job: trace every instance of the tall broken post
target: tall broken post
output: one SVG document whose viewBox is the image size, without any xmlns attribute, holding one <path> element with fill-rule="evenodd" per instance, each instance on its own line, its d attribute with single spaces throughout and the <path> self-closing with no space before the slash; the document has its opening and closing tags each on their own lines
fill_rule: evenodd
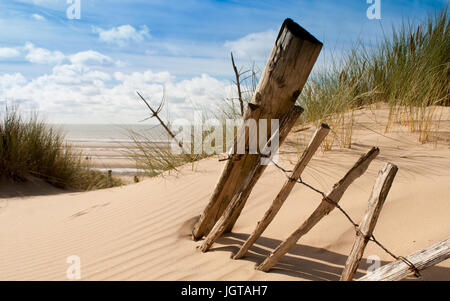
<svg viewBox="0 0 450 301">
<path fill-rule="evenodd" d="M 372 235 L 382 208 L 399 167 L 389 163 L 386 163 L 382 168 L 379 173 L 369 199 L 368 207 L 366 212 L 359 227 L 356 238 L 349 256 L 347 259 L 343 272 L 340 279 L 342 281 L 351 281 L 355 274 L 359 263 L 364 253 L 365 248 L 369 240 Z"/>
<path fill-rule="evenodd" d="M 282 26 L 252 100 L 244 112 L 242 128 L 245 126 L 245 122 L 251 119 L 255 120 L 257 124 L 260 119 L 268 119 L 268 125 L 272 119 L 281 119 L 294 105 L 305 83 L 322 48 L 322 43 L 300 26 L 290 19 L 286 19 Z M 193 239 L 198 240 L 209 233 L 239 189 L 251 170 L 260 163 L 260 154 L 249 154 L 247 150 L 244 154 L 231 154 L 229 159 L 226 163 L 218 182 L 208 203 L 194 227 L 192 233 Z M 233 220 L 237 219 L 242 208 L 237 208 L 237 213 L 233 215 Z M 245 137 L 246 145 L 249 138 Z"/>
<path fill-rule="evenodd" d="M 331 129 L 326 124 L 322 124 L 316 131 L 301 157 L 294 168 L 291 176 L 285 183 L 270 207 L 263 216 L 262 220 L 258 222 L 256 228 L 233 258 L 238 259 L 243 257 L 251 246 L 254 244 L 274 218 L 287 198 L 309 162 L 320 145 Z"/>
<path fill-rule="evenodd" d="M 328 214 L 334 209 L 349 186 L 359 177 L 364 174 L 372 160 L 379 154 L 379 150 L 377 147 L 373 147 L 369 152 L 360 157 L 358 161 L 355 164 L 339 182 L 335 184 L 329 193 L 325 196 L 320 204 L 306 221 L 284 241 L 256 268 L 259 270 L 267 272 L 295 245 L 300 238 L 311 230 L 324 216 Z"/>
</svg>

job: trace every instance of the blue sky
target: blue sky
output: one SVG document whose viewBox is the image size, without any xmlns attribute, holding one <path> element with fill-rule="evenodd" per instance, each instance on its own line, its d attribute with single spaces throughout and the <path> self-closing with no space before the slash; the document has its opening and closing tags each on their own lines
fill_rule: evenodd
<svg viewBox="0 0 450 301">
<path fill-rule="evenodd" d="M 178 116 L 192 111 L 192 106 L 205 106 L 233 95 L 231 83 L 233 76 L 228 54 L 233 51 L 240 65 L 247 65 L 254 61 L 262 68 L 271 49 L 280 25 L 286 17 L 292 18 L 325 44 L 315 70 L 325 67 L 332 53 L 335 57 L 359 40 L 373 46 L 385 33 L 389 34 L 392 25 L 400 24 L 402 19 L 421 20 L 427 13 L 444 6 L 449 1 L 443 0 L 429 1 L 381 0 L 381 20 L 369 20 L 366 15 L 368 0 L 228 1 L 187 0 L 181 1 L 159 0 L 152 1 L 80 0 L 81 10 L 80 19 L 67 19 L 66 9 L 71 5 L 65 0 L 0 0 L 0 102 L 17 103 L 26 110 L 39 110 L 50 122 L 85 123 L 135 123 L 146 113 L 133 92 L 138 88 L 156 103 L 162 96 L 164 86 L 171 115 Z"/>
</svg>

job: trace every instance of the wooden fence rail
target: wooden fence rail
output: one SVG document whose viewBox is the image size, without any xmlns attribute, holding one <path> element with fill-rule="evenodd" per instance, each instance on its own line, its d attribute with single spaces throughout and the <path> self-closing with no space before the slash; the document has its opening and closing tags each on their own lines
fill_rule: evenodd
<svg viewBox="0 0 450 301">
<path fill-rule="evenodd" d="M 450 258 L 450 236 L 449 238 L 434 244 L 419 251 L 406 257 L 406 259 L 410 262 L 420 271 L 437 264 L 449 258 Z M 403 260 L 398 260 L 381 267 L 369 274 L 356 280 L 360 281 L 396 281 L 401 280 L 415 273 Z"/>
<path fill-rule="evenodd" d="M 371 195 L 369 199 L 368 208 L 359 226 L 355 241 L 352 247 L 349 257 L 348 257 L 342 274 L 340 280 L 343 281 L 351 281 L 353 278 L 368 242 L 373 233 L 375 227 L 382 208 L 398 169 L 394 164 L 386 163 L 380 171 L 373 188 Z"/>
<path fill-rule="evenodd" d="M 219 220 L 208 235 L 201 247 L 202 252 L 206 252 L 210 248 L 217 238 L 218 238 L 228 229 L 234 218 L 237 211 L 242 208 L 248 197 L 254 184 L 256 183 L 256 179 L 260 177 L 267 165 L 259 164 L 254 167 L 242 184 L 239 191 L 231 201 Z M 285 140 L 303 110 L 300 106 L 294 106 L 282 120 L 279 126 L 278 136 L 275 134 L 266 144 L 265 148 L 272 144 L 272 138 L 278 138 L 281 144 Z"/>
<path fill-rule="evenodd" d="M 361 176 L 367 169 L 372 160 L 379 154 L 379 150 L 377 147 L 373 147 L 369 152 L 362 156 L 340 181 L 334 185 L 331 191 L 329 192 L 309 218 L 294 232 L 271 253 L 256 269 L 267 272 L 295 245 L 300 238 L 311 230 L 324 216 L 328 214 L 334 209 L 344 193 L 354 180 Z"/>
<path fill-rule="evenodd" d="M 259 221 L 255 229 L 234 257 L 235 260 L 243 257 L 251 246 L 254 244 L 274 218 L 279 211 L 292 190 L 298 179 L 299 179 L 305 168 L 330 130 L 329 126 L 323 123 L 315 132 L 309 144 L 303 153 L 300 159 L 294 168 L 290 179 L 287 180 L 269 208 L 264 215 L 261 221 Z"/>
<path fill-rule="evenodd" d="M 253 167 L 255 170 L 252 177 L 247 185 L 243 186 L 239 193 L 236 193 L 237 200 L 240 204 L 232 213 L 232 215 L 226 225 L 225 232 L 231 232 L 231 231 L 240 215 L 253 189 L 257 182 L 264 172 L 268 165 L 266 164 L 260 164 Z M 294 106 L 283 118 L 280 124 L 279 137 L 279 146 L 283 144 L 289 133 L 303 112 L 303 108 L 299 106 Z M 286 121 L 282 122 L 284 118 Z"/>
</svg>

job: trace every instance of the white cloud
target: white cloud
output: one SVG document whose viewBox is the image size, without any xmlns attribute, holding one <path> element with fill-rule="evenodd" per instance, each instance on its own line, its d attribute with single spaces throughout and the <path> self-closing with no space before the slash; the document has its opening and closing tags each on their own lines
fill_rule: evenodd
<svg viewBox="0 0 450 301">
<path fill-rule="evenodd" d="M 0 100 L 13 100 L 39 110 L 52 122 L 119 123 L 134 123 L 148 116 L 148 112 L 146 108 L 136 95 L 137 90 L 143 93 L 155 107 L 162 98 L 164 89 L 169 103 L 169 112 L 173 118 L 181 117 L 190 119 L 194 108 L 211 107 L 223 101 L 231 90 L 229 82 L 219 80 L 205 74 L 185 80 L 178 81 L 168 72 L 155 72 L 151 70 L 140 72 L 127 73 L 117 72 L 112 76 L 93 67 L 84 65 L 77 62 L 77 64 L 67 64 L 54 66 L 50 73 L 42 75 L 27 81 L 20 73 L 0 75 Z"/>
<path fill-rule="evenodd" d="M 99 81 L 104 82 L 110 80 L 111 76 L 107 73 L 96 70 L 93 70 L 87 67 L 80 65 L 66 64 L 68 65 L 59 65 L 54 67 L 51 74 L 43 75 L 32 81 L 38 82 L 43 86 L 47 86 L 50 84 L 55 84 L 58 86 L 70 86 L 74 87 L 82 85 L 90 85 L 94 82 Z"/>
<path fill-rule="evenodd" d="M 38 21 L 44 21 L 47 19 L 41 15 L 37 14 L 33 14 L 31 15 L 32 17 L 33 18 Z"/>
<path fill-rule="evenodd" d="M 140 91 L 156 106 L 165 93 L 169 103 L 169 112 L 172 118 L 184 117 L 190 119 L 194 109 L 211 108 L 228 98 L 232 89 L 230 82 L 219 80 L 206 74 L 178 81 L 169 71 L 156 72 L 148 69 L 138 72 L 114 72 L 116 67 L 125 65 L 125 63 L 93 50 L 89 50 L 66 55 L 59 51 L 54 51 L 37 47 L 28 41 L 21 49 L 27 60 L 34 63 L 45 64 L 55 64 L 51 71 L 33 78 L 26 79 L 21 73 L 0 74 L 0 102 L 6 100 L 37 110 L 43 114 L 47 120 L 53 122 L 74 123 L 135 123 L 149 116 L 147 109 L 136 95 L 136 91 Z M 0 50 L 11 55 L 8 50 Z"/>
<path fill-rule="evenodd" d="M 20 55 L 20 53 L 17 49 L 13 48 L 0 48 L 0 59 L 5 58 L 11 58 L 16 57 Z"/>
<path fill-rule="evenodd" d="M 141 26 L 140 30 L 136 30 L 133 26 L 129 25 L 121 25 L 123 26 L 114 27 L 110 29 L 104 29 L 97 27 L 92 28 L 93 32 L 98 34 L 101 41 L 111 44 L 116 44 L 120 46 L 124 46 L 130 42 L 142 42 L 146 38 L 150 37 L 149 30 L 146 25 Z"/>
<path fill-rule="evenodd" d="M 212 108 L 220 102 L 223 102 L 226 97 L 229 96 L 230 84 L 227 82 L 220 81 L 206 74 L 201 75 L 188 80 L 184 80 L 176 83 L 170 81 L 166 86 L 167 93 L 168 93 L 174 101 L 186 107 L 194 106 L 194 108 L 199 109 L 207 107 Z"/>
<path fill-rule="evenodd" d="M 63 53 L 59 51 L 52 51 L 42 48 L 36 48 L 32 43 L 28 42 L 25 45 L 25 50 L 27 51 L 27 55 L 24 57 L 30 62 L 40 64 L 57 64 L 61 63 L 64 59 L 65 57 Z"/>
<path fill-rule="evenodd" d="M 129 85 L 144 85 L 148 83 L 162 83 L 169 82 L 175 78 L 168 72 L 161 72 L 155 73 L 150 70 L 143 72 L 134 72 L 128 75 L 121 72 L 114 73 L 114 78 L 118 81 L 120 81 Z"/>
<path fill-rule="evenodd" d="M 25 84 L 27 81 L 24 76 L 20 73 L 16 73 L 12 74 L 8 74 L 0 75 L 0 91 L 2 91 L 6 89 L 9 89 L 13 87 Z"/>
<path fill-rule="evenodd" d="M 113 60 L 108 56 L 102 54 L 98 52 L 91 50 L 87 50 L 89 51 L 80 52 L 70 56 L 69 59 L 72 63 L 73 64 L 85 65 L 94 66 L 108 66 L 113 64 Z"/>
<path fill-rule="evenodd" d="M 247 35 L 237 40 L 231 41 L 226 41 L 224 45 L 227 48 L 231 51 L 238 57 L 257 60 L 263 60 L 267 59 L 274 44 L 276 39 L 277 35 L 276 31 L 272 30 L 268 30 L 264 32 L 252 33 Z"/>
</svg>

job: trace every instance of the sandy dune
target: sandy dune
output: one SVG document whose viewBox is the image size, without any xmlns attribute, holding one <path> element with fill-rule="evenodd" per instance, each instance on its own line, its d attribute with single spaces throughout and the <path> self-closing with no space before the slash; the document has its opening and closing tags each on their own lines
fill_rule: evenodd
<svg viewBox="0 0 450 301">
<path fill-rule="evenodd" d="M 311 213 L 320 202 L 319 195 L 298 184 L 274 221 L 259 240 L 245 259 L 235 261 L 229 258 L 246 238 L 278 192 L 286 178 L 279 170 L 270 166 L 255 188 L 241 217 L 232 233 L 220 239 L 210 252 L 203 254 L 195 248 L 202 243 L 190 241 L 189 235 L 193 223 L 206 204 L 224 165 L 214 157 L 183 168 L 177 175 L 171 174 L 123 187 L 85 193 L 69 193 L 11 198 L 4 194 L 0 201 L 0 280 L 66 280 L 67 256 L 78 255 L 81 259 L 82 280 L 338 280 L 355 235 L 354 230 L 341 213 L 336 210 L 326 217 L 291 250 L 271 272 L 265 273 L 254 270 L 255 263 L 259 263 Z M 351 149 L 318 152 L 304 173 L 304 180 L 321 189 L 328 190 L 350 168 L 360 155 L 374 145 L 378 145 L 382 153 L 370 166 L 368 172 L 355 182 L 344 195 L 341 204 L 358 223 L 365 210 L 370 192 L 378 171 L 386 161 L 399 165 L 399 170 L 374 233 L 378 240 L 398 255 L 407 255 L 440 240 L 447 238 L 450 234 L 450 149 L 448 144 L 449 114 L 444 114 L 440 129 L 445 138 L 436 145 L 418 143 L 416 134 L 401 126 L 388 134 L 383 134 L 382 122 L 373 120 L 369 111 L 359 111 Z M 311 129 L 290 136 L 283 148 L 280 163 L 288 168 L 295 164 L 296 159 L 312 133 Z M 422 273 L 425 280 L 450 280 L 450 263 L 448 260 Z M 373 243 L 369 243 L 357 276 L 362 276 L 369 265 L 365 260 L 372 255 L 380 256 L 383 265 L 393 259 Z"/>
</svg>

